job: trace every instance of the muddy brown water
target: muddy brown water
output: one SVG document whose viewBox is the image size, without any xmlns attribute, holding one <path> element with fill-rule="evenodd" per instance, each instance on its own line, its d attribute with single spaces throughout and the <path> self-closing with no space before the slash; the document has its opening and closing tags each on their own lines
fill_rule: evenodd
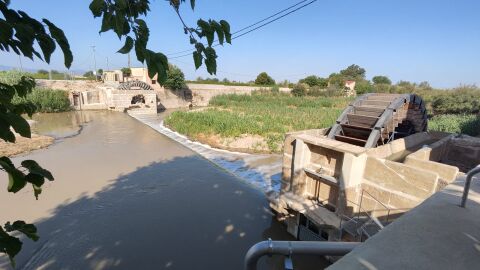
<svg viewBox="0 0 480 270">
<path fill-rule="evenodd" d="M 253 243 L 271 238 L 277 240 L 293 240 L 286 232 L 285 227 L 274 219 L 263 194 L 212 163 L 123 113 L 105 112 L 73 112 L 60 115 L 43 115 L 44 119 L 37 118 L 39 133 L 64 137 L 48 148 L 14 158 L 16 164 L 25 159 L 34 159 L 52 172 L 57 180 L 46 184 L 40 199 L 36 201 L 30 187 L 16 194 L 7 193 L 5 188 L 0 189 L 0 222 L 19 219 L 36 223 L 41 239 L 37 242 L 25 240 L 21 253 L 16 257 L 18 269 L 243 269 L 244 254 Z M 321 269 L 327 264 L 321 257 L 294 257 L 297 269 Z M 258 269 L 282 269 L 282 257 L 262 258 Z M 5 256 L 0 256 L 0 269 L 12 269 Z M 6 174 L 0 174 L 0 183 L 6 184 Z M 79 132 L 82 123 L 81 131 L 77 136 L 67 137 Z"/>
</svg>

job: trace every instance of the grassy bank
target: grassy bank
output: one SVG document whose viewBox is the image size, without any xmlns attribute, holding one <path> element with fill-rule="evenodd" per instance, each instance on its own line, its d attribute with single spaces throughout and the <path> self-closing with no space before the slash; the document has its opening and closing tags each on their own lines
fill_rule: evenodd
<svg viewBox="0 0 480 270">
<path fill-rule="evenodd" d="M 35 88 L 31 93 L 27 94 L 26 98 L 14 97 L 13 102 L 17 104 L 27 102 L 29 102 L 36 106 L 36 112 L 52 113 L 55 112 L 62 112 L 71 110 L 70 102 L 68 96 L 68 92 L 63 90 L 48 89 L 40 88 Z"/>
<path fill-rule="evenodd" d="M 352 99 L 341 97 L 295 97 L 281 93 L 256 92 L 250 96 L 233 94 L 217 96 L 212 99 L 208 108 L 199 111 L 187 112 L 174 112 L 164 122 L 171 128 L 194 139 L 214 146 L 232 149 L 231 143 L 236 140 L 241 142 L 248 149 L 255 151 L 263 151 L 278 152 L 282 150 L 284 134 L 288 132 L 308 129 L 329 128 Z M 448 114 L 433 116 L 429 121 L 429 130 L 434 130 L 455 133 L 462 133 L 474 136 L 480 135 L 480 117 L 473 114 Z M 250 136 L 254 138 L 247 141 L 246 136 Z"/>
<path fill-rule="evenodd" d="M 210 102 L 210 108 L 197 112 L 175 112 L 166 119 L 166 124 L 175 130 L 192 138 L 201 141 L 214 135 L 224 138 L 234 138 L 246 135 L 260 136 L 264 138 L 266 149 L 259 142 L 257 150 L 268 150 L 272 152 L 277 152 L 281 151 L 284 135 L 287 132 L 299 130 L 330 127 L 338 116 L 351 100 L 347 98 L 325 98 L 295 97 L 285 94 L 254 93 L 253 95 L 225 95 L 214 97 Z"/>
<path fill-rule="evenodd" d="M 445 115 L 438 115 L 429 120 L 429 130 L 441 131 L 445 132 L 456 133 L 461 133 L 473 136 L 477 136 L 480 135 L 480 115 L 476 115 L 472 114 L 466 115 L 458 114 L 460 115 L 447 114 Z"/>
</svg>

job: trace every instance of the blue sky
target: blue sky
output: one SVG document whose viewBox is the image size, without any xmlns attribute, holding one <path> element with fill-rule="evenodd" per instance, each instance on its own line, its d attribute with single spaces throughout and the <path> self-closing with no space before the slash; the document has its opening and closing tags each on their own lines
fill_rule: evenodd
<svg viewBox="0 0 480 270">
<path fill-rule="evenodd" d="M 388 75 L 393 81 L 404 80 L 418 82 L 427 80 L 435 87 L 452 87 L 462 84 L 480 84 L 480 1 L 474 0 L 391 0 L 319 0 L 313 4 L 280 20 L 236 40 L 232 44 L 217 48 L 218 60 L 218 77 L 244 81 L 252 80 L 259 72 L 266 71 L 276 79 L 294 81 L 311 74 L 325 77 L 351 64 L 357 64 L 367 69 L 367 78 L 377 75 Z M 75 57 L 72 69 L 88 70 L 93 68 L 93 57 L 90 46 L 96 45 L 97 67 L 107 69 L 107 56 L 110 68 L 119 68 L 127 65 L 127 56 L 114 53 L 124 44 L 112 33 L 97 34 L 102 20 L 93 18 L 88 8 L 89 0 L 44 0 L 40 1 L 22 0 L 13 0 L 11 7 L 23 10 L 36 18 L 47 18 L 65 31 Z M 198 0 L 194 13 L 185 4 L 181 11 L 189 25 L 194 25 L 198 18 L 225 19 L 230 22 L 233 32 L 295 3 L 301 0 Z M 151 31 L 149 48 L 167 54 L 189 49 L 190 45 L 174 12 L 165 0 L 151 0 L 152 13 L 146 18 Z M 188 79 L 209 76 L 204 67 L 195 71 L 192 58 L 188 56 L 170 61 L 184 71 Z M 19 60 L 16 55 L 0 52 L 0 65 L 19 66 Z M 22 58 L 24 68 L 49 68 L 47 64 L 37 60 L 33 62 Z M 50 69 L 64 70 L 62 55 L 58 52 L 53 58 Z M 132 61 L 134 66 L 141 66 L 140 62 Z"/>
</svg>

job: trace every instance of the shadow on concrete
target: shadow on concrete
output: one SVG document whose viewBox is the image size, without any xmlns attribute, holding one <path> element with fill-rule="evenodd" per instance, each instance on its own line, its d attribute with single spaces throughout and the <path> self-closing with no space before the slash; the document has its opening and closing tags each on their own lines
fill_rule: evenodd
<svg viewBox="0 0 480 270">
<path fill-rule="evenodd" d="M 75 201 L 58 206 L 54 211 L 51 217 L 36 223 L 41 239 L 35 243 L 25 240 L 23 250 L 16 258 L 19 269 L 218 269 L 242 269 L 245 252 L 255 243 L 270 238 L 277 240 L 292 240 L 282 225 L 274 218 L 262 193 L 239 181 L 233 176 L 211 165 L 208 161 L 196 156 L 174 158 L 168 161 L 151 163 L 129 174 L 119 176 L 110 186 L 90 197 L 84 196 Z M 299 269 L 318 269 L 326 265 L 325 259 L 317 257 L 293 258 Z M 273 257 L 261 259 L 259 269 L 281 269 L 283 263 L 282 258 Z M 0 268 L 10 268 L 4 257 L 0 257 Z"/>
</svg>

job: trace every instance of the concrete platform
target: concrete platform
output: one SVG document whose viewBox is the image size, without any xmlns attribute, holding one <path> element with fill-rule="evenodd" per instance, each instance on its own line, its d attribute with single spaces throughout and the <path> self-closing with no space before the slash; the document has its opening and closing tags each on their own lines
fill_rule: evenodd
<svg viewBox="0 0 480 270">
<path fill-rule="evenodd" d="M 390 225 L 327 269 L 332 270 L 363 269 L 390 269 L 480 269 L 480 177 L 478 176 L 473 179 L 466 208 L 459 207 L 466 177 L 460 177 L 455 181 L 394 222 Z"/>
</svg>

